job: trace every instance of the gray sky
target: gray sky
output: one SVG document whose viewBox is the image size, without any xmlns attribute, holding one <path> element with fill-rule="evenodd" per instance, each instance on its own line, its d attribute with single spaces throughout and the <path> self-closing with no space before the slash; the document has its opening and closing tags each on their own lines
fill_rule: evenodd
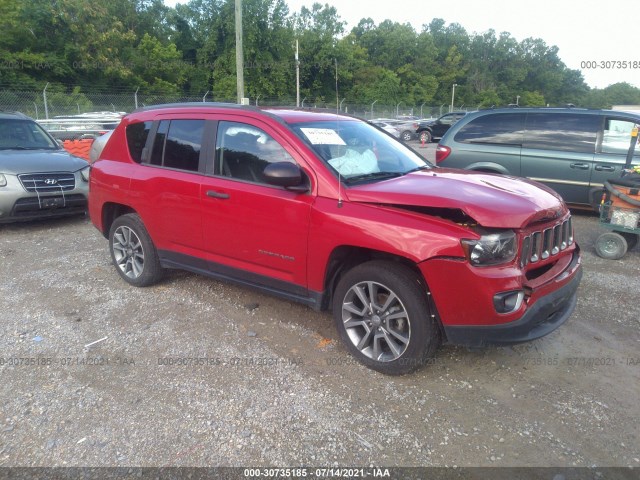
<svg viewBox="0 0 640 480">
<path fill-rule="evenodd" d="M 633 34 L 639 30 L 640 21 L 636 2 L 608 2 L 597 0 L 456 0 L 449 1 L 414 0 L 326 0 L 318 2 L 335 6 L 342 20 L 346 21 L 348 30 L 357 24 L 361 18 L 371 17 L 377 25 L 386 19 L 402 23 L 409 22 L 418 31 L 435 17 L 444 19 L 447 23 L 459 23 L 469 32 L 484 32 L 493 28 L 497 33 L 508 31 L 518 42 L 528 37 L 542 38 L 548 45 L 558 45 L 560 58 L 569 68 L 581 70 L 587 84 L 592 87 L 603 88 L 613 83 L 626 82 L 640 88 L 640 38 Z M 302 6 L 311 7 L 315 0 L 286 0 L 292 12 L 298 12 Z M 614 63 L 613 68 L 581 68 L 581 61 Z M 177 0 L 164 0 L 167 5 L 174 5 Z M 626 67 L 616 63 L 627 61 Z"/>
</svg>

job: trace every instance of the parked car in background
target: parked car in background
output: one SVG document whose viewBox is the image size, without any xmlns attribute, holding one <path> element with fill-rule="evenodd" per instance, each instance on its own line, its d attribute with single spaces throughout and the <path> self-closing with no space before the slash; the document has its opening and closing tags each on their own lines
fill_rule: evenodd
<svg viewBox="0 0 640 480">
<path fill-rule="evenodd" d="M 32 119 L 20 113 L 0 112 L 0 223 L 22 220 L 84 213 L 86 209 L 88 193 L 89 165 L 85 160 L 70 155 L 41 127 Z"/>
<path fill-rule="evenodd" d="M 89 163 L 92 164 L 98 159 L 108 140 L 113 132 L 113 130 L 110 130 L 95 139 L 92 144 L 89 153 Z"/>
<path fill-rule="evenodd" d="M 377 126 L 382 129 L 396 138 L 400 138 L 401 133 L 398 129 L 387 120 L 378 119 L 374 119 L 369 122 Z"/>
<path fill-rule="evenodd" d="M 609 110 L 592 110 L 576 108 L 510 108 L 485 110 L 469 114 L 454 125 L 441 140 L 436 151 L 436 161 L 440 166 L 526 177 L 544 184 L 555 190 L 570 204 L 596 207 L 600 202 L 604 180 L 611 178 L 619 178 L 629 149 L 632 128 L 640 123 L 640 114 Z M 640 165 L 640 147 L 633 158 L 633 165 Z"/>
<path fill-rule="evenodd" d="M 195 103 L 144 108 L 124 118 L 91 168 L 89 209 L 92 222 L 107 239 L 115 270 L 129 284 L 141 287 L 158 282 L 164 268 L 179 268 L 252 287 L 320 310 L 332 308 L 337 332 L 350 352 L 365 365 L 388 374 L 403 374 L 427 364 L 442 341 L 473 346 L 526 342 L 550 333 L 567 320 L 576 305 L 576 293 L 582 273 L 579 249 L 574 240 L 570 211 L 555 192 L 525 180 L 453 170 L 436 169 L 410 148 L 369 124 L 356 118 L 325 113 L 219 104 Z"/>
<path fill-rule="evenodd" d="M 57 116 L 51 119 L 43 119 L 37 121 L 42 126 L 55 138 L 63 141 L 67 140 L 95 138 L 113 129 L 117 126 L 125 112 L 117 112 L 102 111 L 98 112 L 91 112 L 74 115 L 63 115 Z"/>
<path fill-rule="evenodd" d="M 419 139 L 423 143 L 429 143 L 434 140 L 439 140 L 448 131 L 450 127 L 467 114 L 465 111 L 457 111 L 442 115 L 442 116 L 434 120 L 420 121 L 416 127 L 415 132 Z"/>
<path fill-rule="evenodd" d="M 410 118 L 406 118 L 390 119 L 382 118 L 372 120 L 372 123 L 379 122 L 383 122 L 394 127 L 394 128 L 398 130 L 399 134 L 398 138 L 405 142 L 407 142 L 417 138 L 416 129 L 418 128 L 418 124 L 417 120 Z"/>
</svg>

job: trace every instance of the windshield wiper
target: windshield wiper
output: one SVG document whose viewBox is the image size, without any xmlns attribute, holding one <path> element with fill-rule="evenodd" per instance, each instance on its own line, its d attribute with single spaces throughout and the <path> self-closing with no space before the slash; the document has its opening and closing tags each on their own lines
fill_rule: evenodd
<svg viewBox="0 0 640 480">
<path fill-rule="evenodd" d="M 426 164 L 414 168 L 404 173 L 405 175 L 414 172 L 424 170 L 430 170 L 434 167 L 431 165 Z"/>
<path fill-rule="evenodd" d="M 52 147 L 33 147 L 15 146 L 12 146 L 8 147 L 0 147 L 0 150 L 35 150 L 52 149 Z"/>
<path fill-rule="evenodd" d="M 372 180 L 378 180 L 398 177 L 404 174 L 401 172 L 386 172 L 375 172 L 364 174 L 356 175 L 345 179 L 345 183 L 350 184 L 363 181 Z"/>
</svg>

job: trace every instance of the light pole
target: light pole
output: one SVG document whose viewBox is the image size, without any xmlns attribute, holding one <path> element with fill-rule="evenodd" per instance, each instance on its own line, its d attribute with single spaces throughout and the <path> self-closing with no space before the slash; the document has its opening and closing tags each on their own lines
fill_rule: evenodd
<svg viewBox="0 0 640 480">
<path fill-rule="evenodd" d="M 423 106 L 427 103 L 425 102 L 421 105 L 420 110 L 420 118 L 423 118 Z"/>
<path fill-rule="evenodd" d="M 373 119 L 374 112 L 373 108 L 375 104 L 378 100 L 375 100 L 371 105 L 371 119 Z"/>
<path fill-rule="evenodd" d="M 517 95 L 516 98 L 516 105 L 519 106 L 519 101 L 520 95 Z"/>
<path fill-rule="evenodd" d="M 346 99 L 346 97 L 344 98 L 340 101 L 339 107 L 339 111 L 342 111 L 342 105 L 343 103 Z"/>
<path fill-rule="evenodd" d="M 396 119 L 399 115 L 399 105 L 403 102 L 401 102 L 397 104 L 396 109 Z"/>
<path fill-rule="evenodd" d="M 450 109 L 450 112 L 452 112 L 454 108 L 455 90 L 456 86 L 458 86 L 458 85 L 454 83 L 452 87 L 452 97 Z"/>
</svg>

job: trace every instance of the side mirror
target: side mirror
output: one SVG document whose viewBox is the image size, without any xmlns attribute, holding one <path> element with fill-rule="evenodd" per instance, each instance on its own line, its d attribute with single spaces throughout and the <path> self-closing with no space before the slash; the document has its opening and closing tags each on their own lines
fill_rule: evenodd
<svg viewBox="0 0 640 480">
<path fill-rule="evenodd" d="M 288 162 L 277 162 L 267 165 L 263 171 L 263 174 L 268 184 L 284 187 L 291 190 L 301 192 L 305 192 L 309 189 L 303 182 L 303 175 L 300 167 L 296 164 Z"/>
</svg>

